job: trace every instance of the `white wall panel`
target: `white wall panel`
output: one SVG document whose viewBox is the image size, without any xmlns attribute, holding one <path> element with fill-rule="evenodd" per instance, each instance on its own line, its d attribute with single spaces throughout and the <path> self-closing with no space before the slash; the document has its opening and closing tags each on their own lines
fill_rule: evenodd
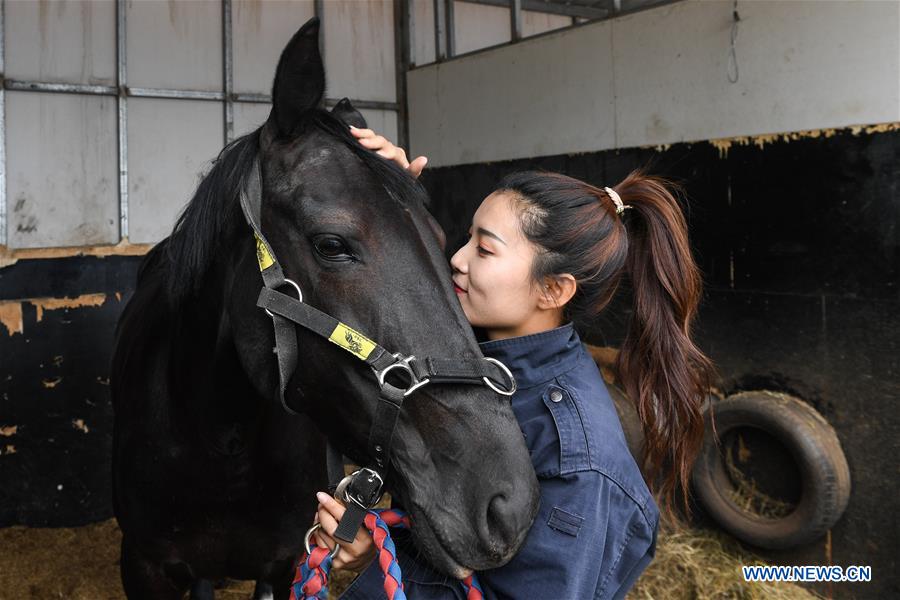
<svg viewBox="0 0 900 600">
<path fill-rule="evenodd" d="M 115 52 L 115 1 L 109 0 L 70 2 L 37 2 L 19 0 L 5 3 L 5 17 L 6 77 L 22 80 L 110 85 L 115 83 L 116 75 Z"/>
<path fill-rule="evenodd" d="M 232 4 L 234 90 L 239 93 L 271 93 L 275 69 L 282 50 L 295 32 L 308 20 L 313 17 L 315 13 L 313 0 L 270 0 L 263 2 L 256 0 L 237 0 Z"/>
<path fill-rule="evenodd" d="M 900 121 L 900 3 L 851 1 L 813 2 L 758 1 L 743 4 L 737 42 L 738 82 L 731 85 L 726 74 L 732 17 L 730 2 L 686 1 L 554 33 L 438 65 L 419 67 L 408 74 L 411 146 L 414 152 L 426 154 L 434 166 L 801 130 Z"/>
<path fill-rule="evenodd" d="M 616 66 L 618 145 L 632 146 L 872 123 L 900 120 L 900 3 L 859 1 L 807 2 L 756 1 L 740 6 L 741 18 L 736 46 L 739 80 L 731 85 L 726 75 L 731 26 L 731 6 L 725 3 L 693 2 L 673 5 L 616 19 L 613 31 L 613 49 Z"/>
<path fill-rule="evenodd" d="M 433 0 L 412 0 L 414 8 L 414 63 L 421 66 L 435 61 L 435 43 L 434 20 Z"/>
<path fill-rule="evenodd" d="M 328 97 L 389 101 L 396 101 L 393 0 L 330 0 L 324 3 L 325 13 L 323 17 L 325 48 L 327 91 Z"/>
<path fill-rule="evenodd" d="M 271 110 L 271 104 L 238 102 L 234 104 L 234 128 L 235 136 L 241 136 L 251 132 L 263 124 L 268 117 Z"/>
<path fill-rule="evenodd" d="M 568 16 L 530 11 L 522 11 L 522 25 L 523 37 L 527 37 L 573 25 L 572 18 Z"/>
<path fill-rule="evenodd" d="M 118 239 L 118 221 L 116 147 L 116 107 L 114 98 L 6 91 L 6 125 L 8 237 L 10 247 L 25 248 L 116 243 Z"/>
<path fill-rule="evenodd" d="M 592 36 L 573 36 L 562 32 L 412 71 L 408 76 L 411 146 L 413 153 L 427 155 L 432 166 L 486 161 L 551 154 L 570 149 L 590 149 L 613 146 L 615 139 L 613 88 L 603 84 L 612 80 L 612 58 L 610 52 L 597 51 L 598 40 L 609 39 L 609 21 L 596 25 Z M 589 60 L 574 60 L 573 57 L 589 57 Z"/>
<path fill-rule="evenodd" d="M 129 158 L 129 240 L 134 243 L 154 243 L 169 234 L 177 216 L 192 196 L 202 175 L 223 146 L 222 107 L 218 102 L 137 98 L 129 100 L 128 138 Z"/>
<path fill-rule="evenodd" d="M 456 55 L 511 41 L 510 12 L 507 8 L 474 4 L 466 2 L 454 2 Z"/>
<path fill-rule="evenodd" d="M 455 1 L 454 6 L 456 54 L 461 54 L 500 44 L 511 42 L 510 12 L 508 8 L 475 4 L 467 2 Z M 571 25 L 571 17 L 522 10 L 522 32 L 524 38 Z"/>
<path fill-rule="evenodd" d="M 212 91 L 221 91 L 223 86 L 222 15 L 222 3 L 218 0 L 193 0 L 189 2 L 173 1 L 168 2 L 131 0 L 127 4 L 127 36 L 128 84 L 133 87 L 149 87 Z"/>
</svg>

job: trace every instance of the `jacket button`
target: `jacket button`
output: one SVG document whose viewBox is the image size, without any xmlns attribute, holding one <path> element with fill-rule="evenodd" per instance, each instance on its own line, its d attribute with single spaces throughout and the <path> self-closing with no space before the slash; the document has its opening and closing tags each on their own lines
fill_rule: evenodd
<svg viewBox="0 0 900 600">
<path fill-rule="evenodd" d="M 551 392 L 550 396 L 550 400 L 555 403 L 557 403 L 561 401 L 563 396 L 561 392 L 559 390 L 555 390 Z"/>
</svg>

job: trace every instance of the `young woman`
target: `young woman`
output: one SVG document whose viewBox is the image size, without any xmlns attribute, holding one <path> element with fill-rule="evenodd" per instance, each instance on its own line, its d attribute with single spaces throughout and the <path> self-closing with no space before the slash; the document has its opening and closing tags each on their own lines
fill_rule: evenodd
<svg viewBox="0 0 900 600">
<path fill-rule="evenodd" d="M 654 556 L 659 515 L 658 505 L 628 449 L 616 411 L 596 365 L 582 345 L 576 329 L 594 320 L 613 296 L 623 275 L 630 278 L 635 307 L 616 364 L 620 381 L 635 402 L 645 435 L 643 472 L 666 509 L 671 511 L 677 494 L 687 509 L 688 477 L 704 433 L 700 407 L 712 375 L 712 362 L 691 342 L 690 329 L 701 295 L 701 276 L 691 254 L 684 215 L 664 180 L 634 171 L 613 189 L 596 187 L 560 174 L 528 171 L 508 175 L 482 203 L 473 217 L 468 242 L 450 259 L 455 289 L 468 320 L 486 340 L 480 344 L 483 354 L 498 359 L 510 368 L 519 386 L 511 405 L 523 431 L 541 487 L 540 510 L 520 551 L 503 567 L 477 573 L 488 598 L 622 598 Z M 362 528 L 353 544 L 343 544 L 332 566 L 361 572 L 342 598 L 383 598 L 381 573 L 370 534 Z M 397 544 L 409 599 L 464 598 L 461 585 L 417 560 Z M 368 129 L 353 129 L 360 143 L 419 175 L 427 160 L 421 156 L 409 164 L 403 151 Z M 333 533 L 345 509 L 326 493 L 319 493 L 317 544 L 334 548 Z"/>
</svg>

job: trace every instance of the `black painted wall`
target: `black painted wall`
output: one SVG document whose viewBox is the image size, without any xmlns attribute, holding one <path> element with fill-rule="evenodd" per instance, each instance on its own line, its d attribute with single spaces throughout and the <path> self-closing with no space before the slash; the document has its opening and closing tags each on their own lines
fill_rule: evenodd
<svg viewBox="0 0 900 600">
<path fill-rule="evenodd" d="M 706 291 L 695 332 L 701 348 L 715 360 L 723 378 L 719 385 L 725 393 L 758 389 L 790 392 L 813 405 L 835 427 L 849 463 L 853 487 L 848 508 L 831 533 L 831 565 L 872 565 L 873 583 L 832 585 L 834 597 L 879 598 L 900 596 L 897 555 L 900 548 L 896 493 L 900 447 L 900 318 L 900 131 L 855 135 L 845 130 L 830 137 L 818 136 L 758 145 L 734 145 L 724 153 L 711 143 L 677 144 L 664 150 L 632 149 L 430 169 L 422 177 L 432 196 L 432 211 L 447 231 L 449 252 L 462 244 L 473 212 L 506 172 L 535 168 L 562 172 L 600 186 L 617 184 L 633 168 L 646 166 L 650 172 L 676 179 L 686 188 L 691 238 L 697 259 L 705 275 Z M 619 346 L 631 303 L 625 291 L 613 303 L 585 339 L 595 344 Z M 827 538 L 806 547 L 762 554 L 782 565 L 829 564 Z"/>
<path fill-rule="evenodd" d="M 674 145 L 666 150 L 638 149 L 431 169 L 422 178 L 432 195 L 432 210 L 448 234 L 448 254 L 459 246 L 477 205 L 506 171 L 535 167 L 563 172 L 599 185 L 614 185 L 634 167 L 650 164 L 652 172 L 680 179 L 689 194 L 691 236 L 708 286 L 696 331 L 701 347 L 716 361 L 724 378 L 719 384 L 726 393 L 748 389 L 780 390 L 799 396 L 814 405 L 836 428 L 850 465 L 854 485 L 847 512 L 832 532 L 832 564 L 873 566 L 872 584 L 834 584 L 834 597 L 900 597 L 896 573 L 900 531 L 896 509 L 900 420 L 895 404 L 900 395 L 900 290 L 900 131 L 857 135 L 848 132 L 756 146 L 733 146 L 725 155 L 708 143 Z M 106 383 L 115 322 L 131 291 L 140 257 L 74 258 L 24 260 L 0 270 L 0 302 L 22 301 L 25 332 L 10 335 L 0 326 L 0 428 L 16 426 L 16 433 L 0 436 L 0 525 L 71 526 L 111 517 L 109 462 L 112 418 Z M 586 338 L 593 343 L 617 346 L 629 308 L 627 297 L 618 298 Z M 767 556 L 784 564 L 827 564 L 826 540 L 808 546 Z M 39 322 L 36 306 L 28 299 L 73 297 L 104 293 L 105 301 L 97 306 L 44 310 Z"/>
<path fill-rule="evenodd" d="M 132 290 L 140 257 L 112 256 L 21 260 L 0 270 L 0 303 L 20 302 L 22 310 L 23 333 L 12 333 L 0 325 L 0 428 L 6 428 L 7 435 L 0 436 L 0 527 L 18 524 L 33 526 L 74 526 L 111 518 L 111 467 L 112 413 L 108 390 L 109 365 L 116 321 Z M 62 299 L 73 307 L 39 308 L 47 299 Z"/>
</svg>

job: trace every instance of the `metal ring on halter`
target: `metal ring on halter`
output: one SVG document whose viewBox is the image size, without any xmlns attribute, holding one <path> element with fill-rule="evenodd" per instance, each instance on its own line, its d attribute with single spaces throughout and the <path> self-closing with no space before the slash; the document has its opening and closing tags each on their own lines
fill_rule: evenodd
<svg viewBox="0 0 900 600">
<path fill-rule="evenodd" d="M 310 539 L 315 531 L 321 527 L 321 523 L 317 522 L 311 527 L 307 530 L 304 539 L 304 547 L 307 554 L 310 555 L 311 553 L 310 543 Z M 331 558 L 334 559 L 340 551 L 340 545 L 336 543 L 335 548 L 331 552 Z"/>
<path fill-rule="evenodd" d="M 500 361 L 490 357 L 485 357 L 486 361 L 493 363 L 499 366 L 507 376 L 511 384 L 511 390 L 503 390 L 499 388 L 487 377 L 483 377 L 483 380 L 486 385 L 494 391 L 502 395 L 509 396 L 513 395 L 517 389 L 517 384 L 510 370 Z"/>
<path fill-rule="evenodd" d="M 408 373 L 412 384 L 409 388 L 404 391 L 404 397 L 408 396 L 418 389 L 429 383 L 430 379 L 417 380 L 415 374 L 408 363 L 416 357 L 412 356 L 402 359 L 397 355 L 393 355 L 398 358 L 398 362 L 389 365 L 379 372 L 377 372 L 377 377 L 380 387 L 384 386 L 387 373 L 396 368 L 402 368 Z"/>
<path fill-rule="evenodd" d="M 289 284 L 294 287 L 297 293 L 298 297 L 298 301 L 303 302 L 303 295 L 301 290 L 298 284 L 291 279 L 285 278 L 283 284 Z M 269 310 L 264 308 L 264 310 L 270 317 L 274 317 L 274 314 Z"/>
</svg>

